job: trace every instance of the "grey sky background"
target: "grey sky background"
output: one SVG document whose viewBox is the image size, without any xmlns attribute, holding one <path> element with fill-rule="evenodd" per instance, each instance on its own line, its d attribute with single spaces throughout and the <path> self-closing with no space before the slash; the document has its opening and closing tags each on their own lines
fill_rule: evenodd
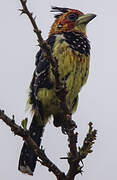
<svg viewBox="0 0 117 180">
<path fill-rule="evenodd" d="M 90 22 L 87 28 L 88 39 L 91 41 L 91 59 L 90 72 L 87 84 L 83 88 L 79 96 L 79 106 L 77 111 L 72 118 L 77 120 L 79 136 L 79 144 L 80 146 L 88 128 L 88 122 L 91 121 L 94 123 L 94 127 L 98 130 L 98 135 L 96 143 L 93 148 L 94 152 L 88 156 L 88 158 L 83 162 L 85 163 L 83 176 L 77 176 L 76 179 L 85 180 L 94 180 L 105 179 L 103 180 L 117 179 L 117 175 L 116 171 L 117 165 L 117 139 L 116 141 L 117 133 L 117 123 L 116 119 L 117 115 L 117 69 L 117 54 L 117 25 L 116 21 L 117 13 L 117 3 L 113 0 L 109 1 L 103 0 L 94 1 L 94 0 L 81 1 L 75 0 L 67 0 L 69 1 L 61 0 L 45 0 L 41 1 L 37 0 L 33 1 L 29 0 L 28 6 L 37 16 L 37 22 L 42 32 L 44 38 L 46 39 L 51 25 L 54 20 L 53 16 L 54 14 L 49 12 L 51 5 L 64 7 L 68 7 L 81 10 L 85 13 L 94 13 L 98 15 L 94 20 Z M 21 120 L 29 114 L 25 114 L 25 107 L 28 89 L 34 68 L 35 56 L 38 50 L 36 39 L 36 37 L 33 32 L 31 24 L 26 16 L 19 16 L 18 10 L 21 6 L 18 0 L 8 1 L 8 0 L 1 1 L 0 12 L 0 108 L 5 110 L 6 113 L 10 116 L 15 115 L 16 122 L 20 124 Z M 49 180 L 56 178 L 38 163 L 33 177 L 21 174 L 17 169 L 19 156 L 22 145 L 22 139 L 13 135 L 8 127 L 0 120 L 0 179 L 9 180 L 9 179 L 26 180 L 34 180 L 38 179 Z M 59 160 L 60 157 L 65 156 L 68 151 L 67 144 L 67 137 L 61 133 L 60 129 L 53 127 L 51 122 L 47 124 L 42 144 L 50 158 L 63 170 L 67 170 L 67 163 L 63 160 Z"/>
</svg>

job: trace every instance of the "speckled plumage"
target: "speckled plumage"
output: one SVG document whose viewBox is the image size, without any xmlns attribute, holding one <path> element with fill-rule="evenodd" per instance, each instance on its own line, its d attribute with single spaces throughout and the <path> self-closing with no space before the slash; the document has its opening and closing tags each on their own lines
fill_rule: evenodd
<svg viewBox="0 0 117 180">
<path fill-rule="evenodd" d="M 88 76 L 89 64 L 90 46 L 88 41 L 87 38 L 82 36 L 82 34 L 78 33 L 65 33 L 61 35 L 54 35 L 50 36 L 47 42 L 49 43 L 53 38 L 55 40 L 51 44 L 53 56 L 58 60 L 58 69 L 60 77 L 61 80 L 65 80 L 68 93 L 66 99 L 67 97 L 68 106 L 70 106 L 72 110 L 74 106 L 74 100 L 78 96 L 78 92 L 79 92 L 82 86 L 86 81 Z M 42 50 L 37 53 L 36 60 L 36 67 L 31 85 L 30 90 L 30 102 L 33 106 L 33 109 L 35 109 L 36 103 L 41 102 L 42 106 L 42 108 L 38 106 L 39 111 L 41 110 L 40 114 L 41 113 L 43 108 L 44 113 L 43 116 L 44 122 L 51 114 L 55 114 L 60 112 L 59 106 L 59 102 L 57 98 L 54 90 L 55 86 L 54 78 L 51 69 L 50 62 L 44 59 L 43 53 Z M 85 45 L 86 47 L 83 46 Z"/>
<path fill-rule="evenodd" d="M 58 67 L 59 77 L 61 81 L 65 81 L 67 93 L 66 98 L 66 102 L 71 110 L 71 112 L 75 112 L 77 108 L 78 98 L 78 94 L 83 86 L 86 82 L 88 77 L 89 71 L 90 50 L 90 46 L 86 34 L 86 24 L 96 16 L 92 14 L 85 15 L 80 11 L 64 8 L 53 7 L 53 11 L 61 12 L 61 14 L 55 16 L 56 19 L 51 28 L 47 42 L 50 46 L 52 51 L 52 55 L 57 59 L 58 63 Z M 49 61 L 44 57 L 44 53 L 42 49 L 36 54 L 36 64 L 35 62 L 36 67 L 34 72 L 32 81 L 30 87 L 30 91 L 28 103 L 30 104 L 34 115 L 29 131 L 31 131 L 31 136 L 39 146 L 42 138 L 43 130 L 50 116 L 53 115 L 54 121 L 54 126 L 59 126 L 62 119 L 64 113 L 60 106 L 58 98 L 56 97 L 55 88 L 55 81 L 54 76 L 51 69 L 51 65 Z M 36 156 L 34 152 L 25 143 L 21 152 L 19 163 L 19 170 L 25 173 L 32 174 L 35 168 L 36 162 Z M 29 159 L 26 157 L 30 157 Z"/>
</svg>

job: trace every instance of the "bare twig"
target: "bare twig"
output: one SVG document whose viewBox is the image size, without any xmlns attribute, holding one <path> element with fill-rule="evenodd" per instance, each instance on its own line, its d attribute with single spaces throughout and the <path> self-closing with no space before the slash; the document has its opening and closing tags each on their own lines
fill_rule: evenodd
<svg viewBox="0 0 117 180">
<path fill-rule="evenodd" d="M 15 122 L 14 117 L 14 115 L 12 119 L 7 116 L 4 112 L 5 111 L 0 110 L 0 119 L 1 119 L 10 127 L 12 132 L 14 132 L 14 134 L 19 136 L 23 138 L 23 140 L 27 142 L 34 150 L 37 156 L 38 158 L 39 156 L 39 161 L 42 165 L 47 167 L 49 171 L 53 172 L 53 173 L 57 178 L 57 180 L 74 180 L 74 178 L 77 174 L 82 173 L 82 168 L 84 167 L 80 165 L 80 163 L 88 154 L 92 152 L 92 144 L 93 146 L 95 139 L 96 141 L 96 135 L 97 131 L 93 129 L 91 121 L 89 124 L 89 130 L 87 134 L 82 147 L 78 149 L 76 143 L 77 145 L 77 133 L 74 133 L 74 130 L 69 130 L 72 132 L 67 132 L 69 139 L 68 138 L 69 142 L 70 153 L 68 153 L 68 157 L 62 158 L 60 159 L 67 159 L 70 166 L 66 176 L 65 173 L 60 170 L 46 155 L 44 150 L 42 148 L 40 149 L 39 150 L 38 146 L 31 137 L 29 131 L 24 129 L 20 126 L 18 126 Z"/>
<path fill-rule="evenodd" d="M 93 125 L 91 121 L 89 124 L 89 130 L 84 140 L 82 147 L 79 147 L 80 158 L 82 161 L 85 157 L 86 158 L 87 155 L 92 152 L 92 147 L 96 139 L 97 132 L 98 131 L 94 129 L 93 131 Z"/>
<path fill-rule="evenodd" d="M 45 54 L 47 60 L 48 60 L 53 64 L 55 61 L 52 55 L 50 47 L 46 42 L 47 41 L 44 41 L 41 35 L 41 31 L 39 30 L 35 20 L 37 18 L 33 17 L 33 13 L 30 12 L 27 7 L 27 0 L 20 0 L 20 1 L 22 5 L 22 9 L 18 9 L 21 11 L 21 15 L 24 14 L 26 14 L 30 20 L 31 23 L 33 27 L 34 31 L 36 34 L 38 39 L 37 40 L 39 44 L 39 45 L 43 50 Z"/>
<path fill-rule="evenodd" d="M 68 156 L 69 169 L 67 175 L 67 180 L 73 180 L 76 174 L 81 173 L 77 171 L 78 167 L 78 160 L 79 156 L 78 156 L 77 141 L 77 135 L 79 134 L 75 133 L 74 134 L 74 130 L 70 131 L 69 133 L 69 131 L 67 132 L 68 136 L 69 145 L 68 143 L 68 145 L 70 149 L 70 153 L 69 151 Z"/>
<path fill-rule="evenodd" d="M 27 0 L 20 0 L 21 3 L 23 8 L 18 10 L 22 11 L 21 12 L 21 16 L 22 14 L 26 14 L 29 18 L 34 29 L 35 34 L 36 33 L 38 40 L 39 44 L 43 50 L 44 48 L 45 50 L 45 45 L 47 50 L 48 48 L 48 51 L 50 51 L 49 47 L 45 41 L 43 39 L 41 35 L 41 31 L 39 30 L 35 21 L 35 16 L 33 19 L 33 13 L 29 12 L 29 11 L 26 4 L 27 2 Z"/>
<path fill-rule="evenodd" d="M 77 174 L 81 173 L 82 175 L 82 169 L 84 165 L 83 165 L 83 159 L 85 159 L 89 153 L 93 152 L 92 149 L 92 144 L 93 146 L 95 139 L 96 141 L 97 130 L 93 129 L 92 123 L 90 121 L 89 126 L 89 130 L 87 134 L 85 140 L 84 138 L 83 146 L 80 148 L 79 146 L 79 152 L 76 145 L 77 139 L 77 132 L 75 135 L 73 131 L 72 133 L 73 135 L 72 137 L 68 136 L 70 137 L 70 141 L 72 142 L 69 143 L 70 149 L 70 153 L 68 155 L 68 162 L 70 166 L 68 172 L 66 176 L 67 180 L 74 180 L 74 178 Z M 80 161 L 82 164 L 82 165 L 80 165 Z M 75 137 L 76 135 L 76 139 Z"/>
<path fill-rule="evenodd" d="M 60 179 L 63 180 L 61 179 L 65 176 L 63 172 L 60 171 L 54 163 L 49 160 L 45 153 L 43 149 L 39 149 L 38 146 L 31 137 L 29 131 L 27 130 L 25 130 L 19 126 L 15 123 L 14 119 L 10 119 L 4 112 L 5 111 L 0 110 L 0 119 L 1 119 L 10 127 L 12 132 L 14 132 L 14 134 L 19 136 L 23 138 L 23 140 L 27 142 L 27 143 L 31 145 L 31 146 L 34 150 L 36 154 L 39 158 L 40 160 L 41 158 L 41 164 L 47 167 L 49 171 L 52 171 L 53 173 L 57 178 L 58 179 L 62 178 Z"/>
</svg>

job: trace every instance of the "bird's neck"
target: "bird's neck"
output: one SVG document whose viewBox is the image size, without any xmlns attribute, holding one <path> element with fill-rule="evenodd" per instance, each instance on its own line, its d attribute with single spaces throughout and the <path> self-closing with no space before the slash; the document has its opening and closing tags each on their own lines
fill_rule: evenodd
<svg viewBox="0 0 117 180">
<path fill-rule="evenodd" d="M 80 33 L 84 36 L 87 37 L 86 32 L 86 26 L 84 24 L 80 24 L 80 25 L 74 27 L 74 32 L 76 32 Z"/>
</svg>

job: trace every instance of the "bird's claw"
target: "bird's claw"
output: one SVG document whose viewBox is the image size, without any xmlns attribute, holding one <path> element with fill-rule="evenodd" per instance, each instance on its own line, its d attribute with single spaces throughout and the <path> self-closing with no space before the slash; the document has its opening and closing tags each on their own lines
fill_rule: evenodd
<svg viewBox="0 0 117 180">
<path fill-rule="evenodd" d="M 68 120 L 70 121 L 66 121 L 62 124 L 61 129 L 63 134 L 67 134 L 68 131 L 71 131 L 75 129 L 76 127 L 77 129 L 77 127 L 76 123 L 72 120 Z"/>
</svg>

